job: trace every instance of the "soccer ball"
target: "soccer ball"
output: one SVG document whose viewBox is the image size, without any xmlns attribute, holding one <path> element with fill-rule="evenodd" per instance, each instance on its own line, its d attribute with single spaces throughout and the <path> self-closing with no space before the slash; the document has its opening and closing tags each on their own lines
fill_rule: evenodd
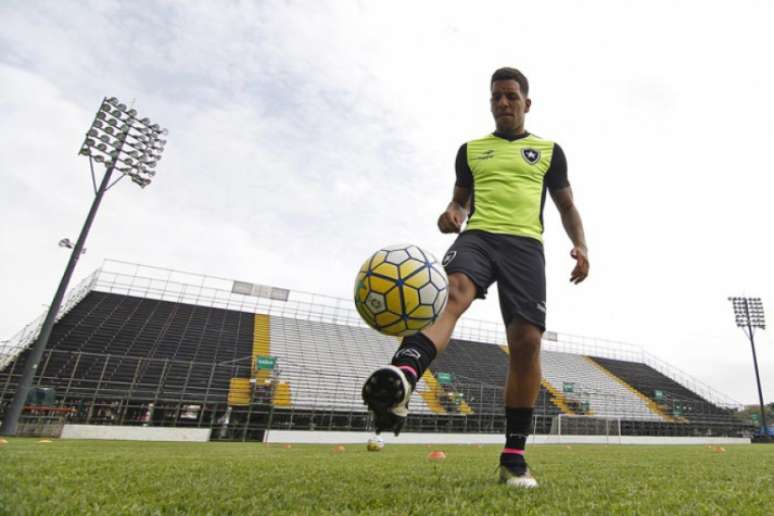
<svg viewBox="0 0 774 516">
<path fill-rule="evenodd" d="M 377 451 L 381 451 L 384 447 L 384 440 L 379 436 L 373 436 L 368 439 L 367 446 L 367 450 L 372 452 Z"/>
<path fill-rule="evenodd" d="M 432 324 L 442 312 L 447 302 L 448 288 L 448 281 L 442 266 L 433 255 L 414 245 L 406 244 L 386 247 L 379 250 L 366 260 L 358 272 L 355 284 L 354 300 L 358 312 L 367 324 L 381 333 L 392 336 L 405 336 L 410 335 Z"/>
</svg>

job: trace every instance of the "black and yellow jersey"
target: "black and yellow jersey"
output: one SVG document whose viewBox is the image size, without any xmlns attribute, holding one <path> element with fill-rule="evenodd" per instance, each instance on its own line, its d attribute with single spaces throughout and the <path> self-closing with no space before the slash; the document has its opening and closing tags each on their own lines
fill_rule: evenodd
<svg viewBox="0 0 774 516">
<path fill-rule="evenodd" d="M 469 217 L 465 230 L 475 229 L 495 233 L 531 237 L 542 242 L 543 224 L 543 210 L 547 189 L 553 191 L 568 187 L 566 159 L 560 145 L 528 133 L 509 139 L 495 132 L 482 138 L 467 142 L 460 147 L 456 161 L 456 185 L 472 189 L 472 199 Z"/>
</svg>

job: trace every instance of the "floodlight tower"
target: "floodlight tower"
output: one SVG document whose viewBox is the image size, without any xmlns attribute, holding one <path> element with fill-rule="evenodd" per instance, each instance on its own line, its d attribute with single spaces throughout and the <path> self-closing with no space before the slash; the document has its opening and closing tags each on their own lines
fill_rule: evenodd
<svg viewBox="0 0 774 516">
<path fill-rule="evenodd" d="M 765 317 L 762 302 L 760 298 L 743 297 L 728 297 L 732 303 L 735 315 L 736 325 L 741 328 L 749 338 L 751 345 L 761 413 L 761 419 L 765 437 L 769 436 L 765 414 L 765 410 L 754 342 L 754 331 L 756 328 L 765 329 Z"/>
<path fill-rule="evenodd" d="M 155 169 L 167 142 L 161 138 L 169 132 L 147 118 L 139 118 L 136 110 L 127 106 L 114 97 L 103 99 L 78 155 L 88 156 L 95 196 L 77 241 L 74 245 L 67 265 L 43 323 L 38 337 L 31 346 L 21 378 L 17 386 L 14 398 L 3 419 L 0 435 L 12 436 L 16 434 L 17 425 L 41 357 L 48 341 L 69 282 L 77 262 L 82 253 L 86 238 L 104 194 L 108 190 L 125 177 L 142 188 L 148 186 L 155 175 Z M 105 165 L 105 172 L 99 186 L 97 186 L 93 162 Z M 111 182 L 111 177 L 115 171 L 121 175 Z"/>
</svg>

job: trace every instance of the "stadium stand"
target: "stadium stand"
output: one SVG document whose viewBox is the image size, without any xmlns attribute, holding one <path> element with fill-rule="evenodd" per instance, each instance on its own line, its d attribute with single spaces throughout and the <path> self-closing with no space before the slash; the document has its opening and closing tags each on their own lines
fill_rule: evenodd
<svg viewBox="0 0 774 516">
<path fill-rule="evenodd" d="M 561 388 L 565 398 L 573 403 L 577 413 L 602 416 L 623 416 L 633 419 L 647 419 L 659 421 L 665 420 L 660 414 L 654 413 L 642 399 L 601 371 L 589 363 L 583 355 L 546 351 L 541 354 L 543 375 L 557 390 Z"/>
<path fill-rule="evenodd" d="M 399 341 L 367 329 L 348 301 L 176 271 L 110 261 L 79 285 L 63 306 L 37 371 L 33 400 L 24 412 L 24 420 L 107 424 L 211 427 L 213 439 L 259 439 L 270 428 L 364 430 L 371 424 L 359 395 L 362 382 L 374 366 L 388 363 Z M 535 412 L 535 432 L 548 433 L 557 415 L 619 418 L 623 432 L 677 435 L 735 435 L 744 430 L 733 417 L 734 405 L 717 394 L 713 399 L 698 391 L 659 364 L 660 370 L 642 362 L 575 341 L 571 337 L 548 332 L 543 344 L 543 382 Z M 463 321 L 446 351 L 441 353 L 420 381 L 410 403 L 411 413 L 405 431 L 501 432 L 504 427 L 502 387 L 508 370 L 501 325 L 478 322 L 474 326 Z M 41 318 L 0 346 L 0 414 L 10 403 Z"/>
<path fill-rule="evenodd" d="M 51 385 L 60 386 L 64 379 L 72 380 L 77 387 L 82 379 L 98 379 L 117 393 L 123 394 L 133 382 L 140 385 L 153 385 L 162 394 L 179 395 L 191 388 L 210 386 L 217 391 L 226 392 L 231 375 L 228 370 L 220 367 L 210 380 L 211 364 L 227 362 L 250 355 L 253 315 L 239 312 L 92 291 L 69 313 L 56 324 L 49 342 L 49 357 L 42 367 L 41 374 Z M 27 356 L 22 354 L 20 368 Z M 58 353 L 71 350 L 78 353 Z M 139 363 L 137 359 L 146 359 Z"/>
<path fill-rule="evenodd" d="M 456 391 L 463 393 L 464 398 L 474 412 L 483 413 L 495 411 L 499 415 L 504 404 L 502 389 L 507 373 L 508 365 L 508 357 L 499 346 L 462 339 L 452 339 L 444 353 L 438 355 L 431 368 L 435 373 L 444 372 L 451 373 Z M 536 406 L 536 414 L 552 416 L 561 412 L 554 400 L 554 396 L 542 386 Z"/>
<path fill-rule="evenodd" d="M 646 364 L 599 357 L 588 357 L 595 363 L 620 378 L 643 396 L 648 398 L 655 405 L 665 413 L 679 419 L 684 419 L 696 423 L 704 423 L 719 420 L 729 415 L 729 411 L 712 403 Z"/>
<path fill-rule="evenodd" d="M 381 335 L 364 328 L 356 328 L 322 322 L 298 320 L 281 317 L 270 317 L 271 354 L 278 358 L 279 376 L 289 384 L 293 406 L 302 409 L 329 408 L 367 412 L 359 395 L 363 383 L 375 365 L 388 363 L 398 343 L 397 339 Z M 423 413 L 444 413 L 431 409 L 419 392 L 415 392 L 409 402 L 413 411 Z M 429 388 L 420 382 L 417 391 L 425 391 Z"/>
</svg>

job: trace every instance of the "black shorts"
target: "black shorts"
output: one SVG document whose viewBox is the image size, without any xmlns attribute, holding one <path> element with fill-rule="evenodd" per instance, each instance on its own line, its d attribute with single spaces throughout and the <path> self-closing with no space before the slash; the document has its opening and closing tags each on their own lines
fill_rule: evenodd
<svg viewBox="0 0 774 516">
<path fill-rule="evenodd" d="M 492 283 L 497 282 L 501 312 L 504 322 L 507 326 L 514 317 L 518 316 L 535 325 L 545 332 L 546 304 L 545 260 L 542 243 L 533 238 L 491 233 L 479 230 L 469 230 L 460 234 L 445 255 L 442 262 L 447 273 L 463 273 L 470 278 L 477 288 L 477 298 L 485 298 L 487 290 Z"/>
</svg>

